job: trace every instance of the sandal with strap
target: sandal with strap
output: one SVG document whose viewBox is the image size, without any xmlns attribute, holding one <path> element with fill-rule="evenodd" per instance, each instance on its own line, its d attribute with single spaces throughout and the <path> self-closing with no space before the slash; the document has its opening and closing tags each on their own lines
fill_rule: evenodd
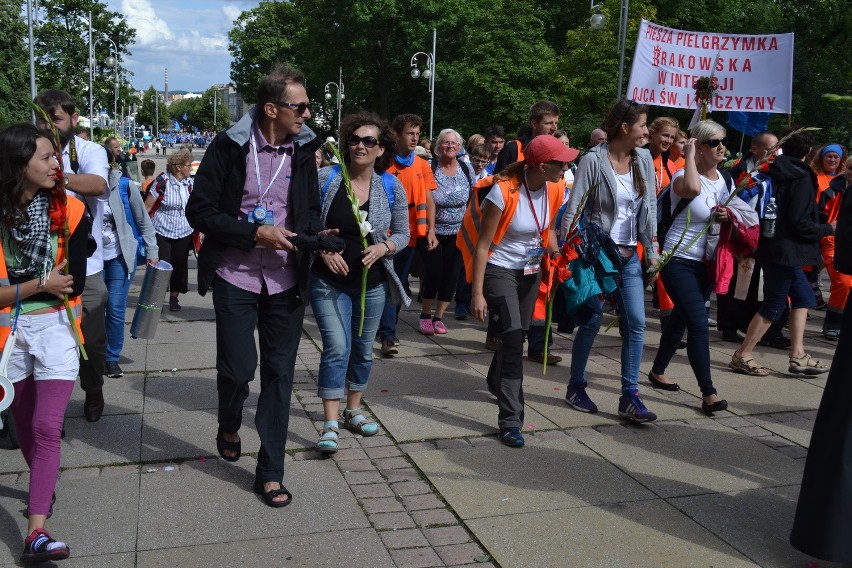
<svg viewBox="0 0 852 568">
<path fill-rule="evenodd" d="M 349 430 L 367 437 L 375 435 L 379 429 L 378 424 L 363 414 L 362 408 L 352 409 L 346 408 L 343 413 L 344 421 L 344 427 Z"/>
<path fill-rule="evenodd" d="M 239 460 L 241 455 L 241 439 L 235 442 L 231 442 L 224 439 L 224 431 L 220 426 L 219 428 L 216 439 L 217 450 L 222 459 L 229 462 L 235 462 Z M 225 455 L 225 451 L 233 452 L 236 454 L 232 456 Z"/>
<path fill-rule="evenodd" d="M 820 375 L 829 371 L 829 368 L 822 362 L 817 359 L 812 358 L 808 353 L 801 357 L 789 357 L 789 363 L 788 372 L 792 374 L 800 374 L 810 376 Z"/>
<path fill-rule="evenodd" d="M 338 441 L 339 429 L 335 426 L 328 425 L 323 428 L 323 431 L 321 436 L 315 447 L 320 452 L 326 454 L 332 454 L 338 452 Z"/>
<path fill-rule="evenodd" d="M 773 371 L 767 367 L 756 365 L 752 356 L 742 357 L 735 352 L 732 356 L 732 360 L 729 364 L 729 368 L 741 374 L 752 376 L 767 376 Z"/>
<path fill-rule="evenodd" d="M 292 495 L 286 487 L 279 483 L 279 488 L 266 491 L 264 489 L 264 483 L 255 481 L 253 487 L 253 491 L 262 497 L 266 505 L 275 508 L 285 507 L 291 503 L 293 499 Z M 287 495 L 287 500 L 283 501 L 276 501 L 273 499 L 282 495 Z"/>
</svg>

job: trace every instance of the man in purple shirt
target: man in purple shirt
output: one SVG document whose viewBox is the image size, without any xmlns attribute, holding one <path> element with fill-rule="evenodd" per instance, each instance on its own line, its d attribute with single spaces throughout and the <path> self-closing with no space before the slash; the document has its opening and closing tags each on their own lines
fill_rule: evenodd
<svg viewBox="0 0 852 568">
<path fill-rule="evenodd" d="M 241 449 L 239 433 L 243 409 L 258 362 L 254 333 L 256 327 L 259 337 L 261 387 L 255 421 L 261 443 L 253 488 L 271 508 L 289 505 L 293 497 L 283 484 L 285 448 L 296 354 L 302 331 L 310 255 L 295 248 L 289 237 L 315 236 L 324 229 L 320 216 L 319 192 L 314 154 L 322 143 L 304 123 L 312 116 L 303 73 L 291 67 L 281 66 L 260 81 L 256 108 L 212 141 L 198 169 L 193 190 L 185 213 L 192 226 L 206 235 L 198 259 L 199 293 L 203 295 L 212 288 L 217 328 L 217 385 L 219 397 L 217 451 L 226 462 L 239 460 Z"/>
</svg>

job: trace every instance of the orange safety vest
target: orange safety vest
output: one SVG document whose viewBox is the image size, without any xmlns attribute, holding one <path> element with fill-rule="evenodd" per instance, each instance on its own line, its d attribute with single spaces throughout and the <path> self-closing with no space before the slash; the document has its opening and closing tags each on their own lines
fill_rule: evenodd
<svg viewBox="0 0 852 568">
<path fill-rule="evenodd" d="M 85 206 L 81 201 L 73 197 L 68 197 L 67 202 L 68 221 L 71 235 L 75 231 L 83 216 Z M 0 309 L 0 349 L 4 345 L 11 331 L 12 319 L 12 311 L 15 304 L 11 304 Z M 78 331 L 80 329 L 82 310 L 82 303 L 81 296 L 69 298 L 72 311 L 75 317 Z M 11 286 L 8 276 L 8 273 L 2 246 L 0 246 L 0 286 Z M 61 263 L 66 257 L 68 244 L 60 233 L 55 264 Z"/>
<path fill-rule="evenodd" d="M 467 283 L 472 281 L 473 258 L 481 227 L 482 211 L 478 195 L 479 191 L 489 188 L 496 183 L 501 190 L 505 206 L 489 250 L 489 257 L 495 246 L 499 244 L 505 234 L 517 208 L 520 194 L 520 177 L 507 180 L 494 180 L 495 176 L 489 176 L 482 179 L 475 184 L 456 241 L 456 245 L 461 252 L 464 263 Z M 564 192 L 564 180 L 556 183 L 546 182 L 549 204 L 547 225 L 548 229 L 556 216 L 563 200 Z M 547 248 L 549 240 L 549 230 L 546 230 L 542 236 L 543 247 Z"/>
<path fill-rule="evenodd" d="M 427 162 L 418 156 L 415 156 L 412 166 L 401 166 L 394 161 L 386 171 L 397 177 L 406 191 L 408 202 L 408 206 L 410 237 L 409 246 L 414 246 L 418 237 L 426 237 L 428 230 L 428 217 L 426 201 L 426 192 L 434 190 L 437 186 L 431 168 Z"/>
</svg>

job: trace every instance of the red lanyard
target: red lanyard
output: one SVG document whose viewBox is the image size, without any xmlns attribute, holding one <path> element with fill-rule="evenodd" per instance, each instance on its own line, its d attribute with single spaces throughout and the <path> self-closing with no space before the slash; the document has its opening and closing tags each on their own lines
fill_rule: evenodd
<svg viewBox="0 0 852 568">
<path fill-rule="evenodd" d="M 523 186 L 526 191 L 529 205 L 539 234 L 543 237 L 544 232 L 543 225 L 539 221 L 536 211 L 531 198 L 531 193 L 527 184 L 526 175 L 524 175 Z M 546 219 L 547 209 L 547 205 L 548 205 L 546 196 L 547 192 L 547 184 L 545 181 L 544 188 L 544 198 L 543 218 Z"/>
</svg>

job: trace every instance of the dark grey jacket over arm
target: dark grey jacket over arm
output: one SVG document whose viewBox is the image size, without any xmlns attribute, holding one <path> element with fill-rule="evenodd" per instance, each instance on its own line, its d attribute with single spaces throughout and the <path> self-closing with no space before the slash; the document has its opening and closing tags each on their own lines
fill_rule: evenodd
<svg viewBox="0 0 852 568">
<path fill-rule="evenodd" d="M 239 215 L 246 177 L 246 162 L 249 140 L 256 113 L 254 108 L 230 129 L 216 136 L 206 151 L 195 178 L 194 187 L 186 206 L 186 216 L 191 226 L 206 236 L 198 258 L 198 292 L 204 296 L 210 286 L 227 246 L 247 251 L 253 248 L 258 225 L 239 220 Z M 297 234 L 314 235 L 325 228 L 321 219 L 315 153 L 322 143 L 309 128 L 303 125 L 295 140 L 289 198 L 294 221 L 294 230 Z M 297 281 L 301 297 L 306 298 L 309 270 L 309 254 L 297 253 Z"/>
</svg>

